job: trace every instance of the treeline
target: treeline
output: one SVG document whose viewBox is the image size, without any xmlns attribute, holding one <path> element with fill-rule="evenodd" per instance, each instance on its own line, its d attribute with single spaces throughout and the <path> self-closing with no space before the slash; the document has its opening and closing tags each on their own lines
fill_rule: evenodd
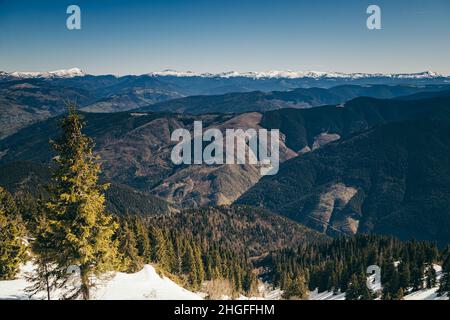
<svg viewBox="0 0 450 320">
<path fill-rule="evenodd" d="M 150 219 L 146 221 L 135 215 L 129 215 L 118 220 L 120 226 L 117 234 L 121 263 L 121 271 L 135 272 L 141 269 L 144 263 L 152 263 L 157 264 L 159 270 L 163 273 L 176 276 L 177 280 L 181 280 L 181 284 L 193 290 L 200 290 L 204 281 L 218 280 L 218 279 L 227 281 L 235 294 L 247 294 L 255 289 L 257 278 L 252 266 L 245 255 L 236 254 L 232 247 L 226 248 L 201 237 L 195 237 L 190 233 L 158 226 Z"/>
<path fill-rule="evenodd" d="M 288 249 L 272 253 L 261 263 L 271 270 L 267 275 L 271 281 L 285 291 L 285 298 L 306 296 L 308 291 L 318 290 L 318 292 L 331 291 L 335 293 L 345 292 L 346 298 L 350 300 L 373 299 L 377 297 L 384 299 L 402 299 L 405 294 L 425 288 L 431 288 L 438 285 L 437 276 L 433 264 L 443 265 L 443 272 L 439 291 L 441 295 L 450 293 L 449 279 L 450 267 L 450 251 L 449 246 L 440 252 L 434 244 L 427 242 L 401 242 L 394 238 L 385 236 L 365 235 L 358 235 L 354 237 L 337 238 L 328 242 L 299 247 L 297 250 Z M 382 291 L 374 292 L 367 284 L 367 278 L 366 269 L 372 265 L 380 266 Z"/>
</svg>

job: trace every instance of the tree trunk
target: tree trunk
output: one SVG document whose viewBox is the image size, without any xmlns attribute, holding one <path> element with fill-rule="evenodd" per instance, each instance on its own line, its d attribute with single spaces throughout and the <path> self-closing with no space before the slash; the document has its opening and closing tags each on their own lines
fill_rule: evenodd
<svg viewBox="0 0 450 320">
<path fill-rule="evenodd" d="M 48 271 L 47 264 L 44 264 L 45 280 L 46 284 L 47 298 L 49 300 L 51 300 L 50 289 L 50 279 L 49 281 L 50 275 Z"/>
<path fill-rule="evenodd" d="M 90 290 L 89 277 L 85 269 L 86 268 L 81 268 L 80 273 L 81 271 L 81 287 L 82 299 L 85 300 L 90 300 Z"/>
</svg>

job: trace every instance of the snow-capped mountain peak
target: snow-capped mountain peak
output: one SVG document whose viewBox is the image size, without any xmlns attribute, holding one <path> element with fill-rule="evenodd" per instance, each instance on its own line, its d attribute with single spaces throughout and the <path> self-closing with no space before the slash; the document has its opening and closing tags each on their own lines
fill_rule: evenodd
<svg viewBox="0 0 450 320">
<path fill-rule="evenodd" d="M 198 73 L 191 71 L 178 71 L 170 69 L 166 69 L 158 72 L 152 72 L 147 74 L 150 76 L 164 76 L 183 77 L 187 77 L 204 76 L 204 74 Z"/>
<path fill-rule="evenodd" d="M 52 71 L 42 72 L 15 72 L 9 73 L 9 76 L 16 78 L 69 78 L 81 76 L 85 76 L 86 74 L 79 68 L 72 68 L 70 69 L 64 69 Z"/>
<path fill-rule="evenodd" d="M 148 74 L 149 76 L 162 77 L 168 76 L 177 77 L 184 77 L 225 78 L 232 78 L 241 77 L 257 79 L 289 79 L 310 78 L 314 79 L 331 78 L 339 78 L 356 79 L 380 77 L 387 78 L 410 79 L 422 79 L 443 77 L 443 75 L 431 71 L 427 71 L 416 73 L 394 74 L 372 73 L 352 73 L 334 72 L 312 71 L 296 71 L 288 70 L 284 71 L 274 70 L 259 72 L 244 72 L 232 71 L 217 73 L 199 73 L 191 71 L 179 71 L 168 69 L 158 72 L 153 72 Z"/>
<path fill-rule="evenodd" d="M 394 73 L 390 74 L 376 73 L 354 73 L 332 72 L 314 71 L 308 70 L 304 71 L 280 70 L 273 70 L 258 72 L 253 71 L 247 72 L 232 71 L 216 73 L 202 73 L 191 71 L 180 71 L 169 69 L 164 69 L 166 70 L 147 73 L 145 75 L 153 77 L 192 77 L 215 78 L 236 78 L 241 77 L 255 79 L 299 79 L 303 78 L 318 79 L 348 79 L 381 78 L 404 79 L 433 79 L 447 76 L 434 72 L 428 71 L 413 73 Z M 67 78 L 80 77 L 88 75 L 79 68 L 72 68 L 43 72 L 14 72 L 10 73 L 0 71 L 0 78 L 10 77 L 15 78 Z"/>
</svg>

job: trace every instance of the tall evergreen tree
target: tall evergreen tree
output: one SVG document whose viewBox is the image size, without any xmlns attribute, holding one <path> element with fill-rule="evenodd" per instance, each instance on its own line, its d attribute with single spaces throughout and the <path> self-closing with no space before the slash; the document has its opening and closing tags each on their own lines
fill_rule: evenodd
<svg viewBox="0 0 450 320">
<path fill-rule="evenodd" d="M 135 218 L 135 224 L 134 228 L 135 228 L 136 239 L 138 251 L 139 256 L 142 257 L 144 263 L 149 263 L 151 260 L 151 249 L 149 237 L 148 233 L 141 218 L 139 216 Z"/>
<path fill-rule="evenodd" d="M 426 286 L 429 290 L 430 289 L 436 286 L 437 282 L 437 276 L 436 271 L 433 266 L 433 264 L 427 264 L 426 270 L 425 273 L 425 280 Z"/>
<path fill-rule="evenodd" d="M 351 277 L 345 293 L 345 299 L 348 300 L 359 300 L 360 298 L 360 285 L 358 276 L 355 274 L 354 273 Z"/>
<path fill-rule="evenodd" d="M 447 247 L 446 250 L 443 255 L 442 274 L 440 281 L 440 285 L 438 291 L 439 295 L 446 295 L 450 298 L 450 247 Z"/>
<path fill-rule="evenodd" d="M 296 274 L 293 279 L 288 280 L 288 285 L 286 289 L 283 294 L 283 298 L 288 299 L 306 299 L 308 296 L 308 289 L 305 277 L 301 274 Z"/>
<path fill-rule="evenodd" d="M 52 179 L 52 185 L 50 189 L 50 199 L 47 205 L 48 219 L 50 227 L 46 241 L 51 244 L 52 251 L 50 255 L 55 265 L 62 269 L 75 265 L 79 267 L 80 273 L 80 285 L 67 294 L 67 298 L 76 298 L 80 296 L 84 299 L 90 299 L 91 290 L 93 286 L 92 277 L 101 275 L 108 271 L 113 270 L 116 260 L 117 250 L 117 241 L 111 240 L 117 227 L 111 216 L 105 212 L 105 203 L 104 191 L 108 186 L 99 183 L 100 166 L 98 162 L 98 158 L 93 155 L 93 141 L 82 133 L 84 123 L 77 111 L 75 104 L 68 104 L 69 114 L 61 120 L 62 136 L 51 144 L 58 155 L 54 159 L 57 167 Z M 63 273 L 61 277 L 70 277 Z"/>
<path fill-rule="evenodd" d="M 162 230 L 157 228 L 153 230 L 155 234 L 155 259 L 158 264 L 164 271 L 168 271 L 168 273 L 171 269 L 171 267 L 170 258 L 168 252 L 168 246 L 166 238 Z"/>
<path fill-rule="evenodd" d="M 143 266 L 143 261 L 138 251 L 136 239 L 133 230 L 129 226 L 128 221 L 124 220 L 120 225 L 117 237 L 119 244 L 118 251 L 119 249 L 119 257 L 121 261 L 120 265 L 120 269 L 126 272 L 136 272 L 140 270 Z"/>
<path fill-rule="evenodd" d="M 59 269 L 54 263 L 52 252 L 54 252 L 51 242 L 47 241 L 50 230 L 50 225 L 45 215 L 41 213 L 38 213 L 38 217 L 34 232 L 35 239 L 31 242 L 31 246 L 33 254 L 33 262 L 35 266 L 34 272 L 27 274 L 26 277 L 30 285 L 25 288 L 26 292 L 33 296 L 41 292 L 45 292 L 48 300 L 51 300 L 51 294 L 59 285 L 60 281 L 57 280 L 60 278 L 61 273 L 66 271 Z M 41 203 L 38 205 L 39 211 L 45 209 Z"/>
<path fill-rule="evenodd" d="M 20 265 L 26 257 L 26 249 L 24 243 L 25 232 L 14 201 L 11 195 L 4 189 L 0 186 L 0 280 L 5 280 L 14 279 L 19 270 Z"/>
</svg>

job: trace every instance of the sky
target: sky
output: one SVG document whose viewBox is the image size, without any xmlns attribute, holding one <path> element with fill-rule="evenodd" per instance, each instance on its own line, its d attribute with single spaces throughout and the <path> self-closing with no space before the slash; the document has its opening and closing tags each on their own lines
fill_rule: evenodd
<svg viewBox="0 0 450 320">
<path fill-rule="evenodd" d="M 450 76 L 450 0 L 350 0 L 346 1 L 328 0 L 271 0 L 149 0 L 145 1 L 93 0 L 44 0 L 38 1 L 0 0 L 0 71 L 43 71 L 78 67 L 91 74 L 140 74 L 167 69 L 202 72 L 287 70 L 314 70 L 318 71 L 403 73 L 430 70 Z M 367 7 L 376 3 L 381 9 L 382 30 L 370 30 L 366 27 Z M 68 30 L 66 26 L 67 6 L 77 4 L 81 10 L 81 30 Z"/>
</svg>

